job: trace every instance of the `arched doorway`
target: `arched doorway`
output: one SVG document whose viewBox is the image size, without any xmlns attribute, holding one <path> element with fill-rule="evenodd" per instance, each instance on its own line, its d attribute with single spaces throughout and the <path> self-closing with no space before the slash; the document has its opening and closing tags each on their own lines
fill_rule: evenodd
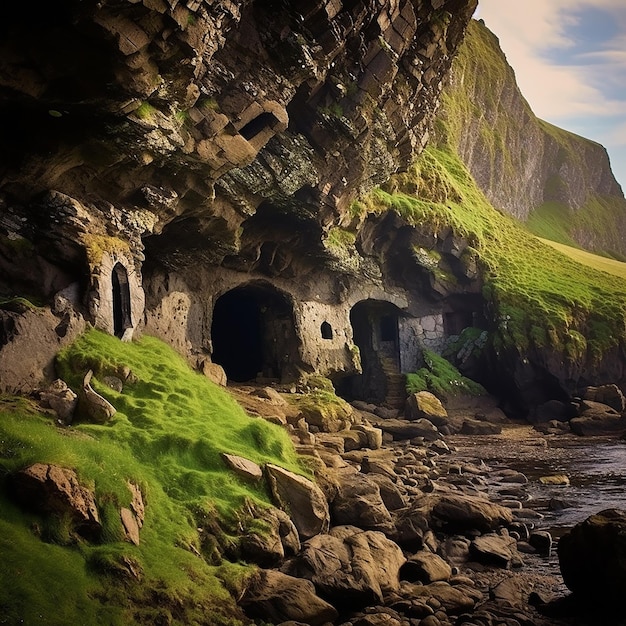
<svg viewBox="0 0 626 626">
<path fill-rule="evenodd" d="M 111 277 L 112 285 L 113 323 L 115 337 L 122 337 L 126 329 L 132 328 L 131 313 L 131 303 L 129 283 L 127 270 L 121 263 L 117 263 L 113 268 Z"/>
<path fill-rule="evenodd" d="M 223 367 L 229 380 L 243 382 L 259 378 L 277 379 L 282 380 L 290 377 L 295 372 L 295 365 L 298 358 L 298 340 L 295 330 L 292 305 L 288 298 L 268 283 L 254 282 L 232 289 L 218 298 L 214 306 L 211 333 L 213 349 L 212 360 Z"/>
<path fill-rule="evenodd" d="M 352 326 L 354 343 L 358 346 L 361 358 L 362 374 L 348 377 L 338 382 L 336 391 L 349 400 L 363 400 L 379 404 L 394 405 L 404 401 L 404 377 L 400 374 L 399 309 L 389 302 L 369 299 L 356 303 L 350 313 L 350 321 Z"/>
</svg>

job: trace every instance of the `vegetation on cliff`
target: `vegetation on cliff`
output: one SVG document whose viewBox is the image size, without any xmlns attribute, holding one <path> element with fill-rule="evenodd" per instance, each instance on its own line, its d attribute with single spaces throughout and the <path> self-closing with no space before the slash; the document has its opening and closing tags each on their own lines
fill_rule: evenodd
<svg viewBox="0 0 626 626">
<path fill-rule="evenodd" d="M 561 352 L 567 358 L 580 362 L 587 358 L 600 359 L 605 351 L 626 342 L 626 282 L 618 280 L 614 276 L 582 264 L 549 246 L 530 233 L 513 218 L 494 209 L 479 188 L 465 166 L 449 146 L 427 148 L 415 164 L 405 173 L 395 176 L 384 185 L 371 192 L 355 206 L 360 211 L 375 214 L 393 210 L 409 223 L 437 234 L 449 226 L 459 235 L 466 238 L 478 255 L 485 277 L 484 296 L 488 303 L 495 328 L 493 338 L 495 350 L 513 347 L 523 352 L 533 348 L 549 348 Z"/>
<path fill-rule="evenodd" d="M 449 361 L 432 351 L 424 349 L 423 354 L 424 366 L 416 372 L 407 374 L 407 393 L 417 393 L 421 391 L 429 391 L 441 399 L 461 394 L 481 395 L 486 393 L 485 389 L 479 384 L 462 375 Z"/>
<path fill-rule="evenodd" d="M 59 369 L 65 379 L 77 389 L 87 368 L 95 371 L 93 386 L 119 410 L 106 425 L 81 423 L 61 428 L 27 399 L 4 398 L 0 404 L 0 469 L 3 484 L 11 472 L 38 461 L 75 469 L 81 482 L 94 488 L 104 528 L 100 542 L 90 543 L 74 536 L 66 520 L 47 519 L 21 510 L 6 497 L 7 489 L 0 490 L 0 548 L 2 555 L 0 606 L 7 623 L 88 624 L 126 624 L 131 623 L 238 624 L 236 605 L 226 587 L 234 590 L 247 569 L 220 559 L 220 551 L 234 542 L 229 529 L 237 524 L 242 506 L 249 501 L 269 505 L 268 495 L 261 488 L 245 483 L 224 466 L 219 452 L 235 453 L 260 463 L 271 462 L 302 473 L 286 431 L 261 419 L 250 418 L 228 393 L 188 368 L 182 359 L 168 347 L 150 336 L 130 345 L 97 331 L 90 331 L 59 356 Z M 119 510 L 130 505 L 129 480 L 140 487 L 147 508 L 138 547 L 125 541 Z M 120 394 L 101 382 L 105 375 L 118 375 L 123 371 L 131 373 Z"/>
</svg>

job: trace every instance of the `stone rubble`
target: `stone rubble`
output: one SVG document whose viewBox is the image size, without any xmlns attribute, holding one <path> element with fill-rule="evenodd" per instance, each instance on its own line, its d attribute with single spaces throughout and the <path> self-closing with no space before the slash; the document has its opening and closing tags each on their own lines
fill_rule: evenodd
<svg viewBox="0 0 626 626">
<path fill-rule="evenodd" d="M 302 546 L 271 565 L 277 570 L 262 570 L 260 576 L 282 574 L 313 582 L 311 606 L 317 607 L 315 614 L 303 617 L 302 608 L 296 609 L 300 616 L 284 612 L 285 598 L 274 588 L 272 598 L 253 590 L 242 605 L 252 615 L 269 620 L 280 614 L 286 624 L 317 624 L 328 609 L 324 602 L 333 606 L 341 617 L 325 620 L 339 626 L 478 626 L 507 625 L 544 626 L 562 622 L 553 620 L 554 614 L 568 622 L 567 606 L 561 607 L 562 582 L 538 572 L 535 565 L 551 555 L 555 543 L 549 532 L 533 530 L 539 514 L 526 505 L 528 478 L 516 470 L 490 468 L 485 462 L 456 461 L 455 450 L 442 439 L 419 436 L 408 439 L 396 431 L 379 449 L 369 449 L 366 440 L 352 450 L 329 442 L 337 433 L 317 433 L 311 436 L 309 456 L 318 460 L 317 479 L 321 479 L 328 502 L 328 526 L 318 532 L 300 533 Z M 374 430 L 388 422 L 415 425 L 401 414 L 384 420 L 373 414 L 374 407 L 355 401 L 354 429 L 365 426 Z M 546 476 L 554 484 L 565 484 L 565 476 Z M 296 512 L 299 518 L 314 506 L 310 501 Z M 284 488 L 279 505 L 291 497 Z M 624 580 L 624 572 L 614 573 L 618 580 Z M 309 524 L 301 519 L 298 523 L 305 528 Z"/>
</svg>

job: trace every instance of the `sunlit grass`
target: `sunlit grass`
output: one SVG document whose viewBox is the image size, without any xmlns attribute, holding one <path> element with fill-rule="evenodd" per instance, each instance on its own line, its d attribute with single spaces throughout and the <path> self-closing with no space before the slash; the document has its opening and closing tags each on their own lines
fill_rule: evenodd
<svg viewBox="0 0 626 626">
<path fill-rule="evenodd" d="M 235 604 L 220 580 L 225 571 L 231 579 L 241 577 L 241 570 L 213 566 L 206 537 L 211 522 L 220 517 L 225 528 L 236 521 L 239 509 L 248 499 L 266 505 L 270 501 L 263 487 L 246 483 L 225 467 L 220 457 L 221 451 L 240 455 L 260 463 L 269 462 L 303 473 L 286 431 L 261 419 L 249 417 L 227 392 L 192 370 L 172 349 L 150 336 L 130 345 L 97 331 L 90 331 L 59 356 L 59 372 L 76 389 L 88 368 L 95 371 L 93 386 L 119 410 L 107 425 L 77 423 L 69 428 L 58 426 L 27 399 L 4 398 L 0 404 L 0 472 L 5 484 L 8 473 L 37 461 L 75 469 L 82 483 L 94 488 L 104 528 L 101 545 L 81 541 L 65 546 L 43 541 L 39 529 L 44 522 L 39 517 L 22 512 L 9 502 L 2 489 L 0 515 L 2 557 L 0 603 L 3 614 L 30 624 L 104 624 L 155 623 L 166 618 L 175 624 L 237 624 Z M 140 486 L 146 503 L 146 516 L 139 547 L 125 542 L 118 509 L 130 504 L 129 480 Z M 123 375 L 132 372 L 121 394 L 102 383 L 104 375 Z M 119 570 L 127 562 L 136 564 L 142 575 L 142 582 L 120 578 Z M 154 593 L 160 599 L 154 607 Z"/>
<path fill-rule="evenodd" d="M 542 239 L 542 241 L 581 264 L 615 276 L 626 282 L 626 263 L 602 256 L 600 256 L 584 250 L 546 239 Z"/>
</svg>

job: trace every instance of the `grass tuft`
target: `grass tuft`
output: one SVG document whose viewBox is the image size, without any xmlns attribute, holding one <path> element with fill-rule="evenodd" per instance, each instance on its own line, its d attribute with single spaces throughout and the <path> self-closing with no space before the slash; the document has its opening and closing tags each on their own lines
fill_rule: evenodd
<svg viewBox="0 0 626 626">
<path fill-rule="evenodd" d="M 417 393 L 421 391 L 428 391 L 443 400 L 455 395 L 466 394 L 479 396 L 486 394 L 485 389 L 479 384 L 462 375 L 453 365 L 444 358 L 433 352 L 425 349 L 423 353 L 425 365 L 416 372 L 407 374 L 407 380 L 406 389 L 409 394 Z"/>
</svg>

